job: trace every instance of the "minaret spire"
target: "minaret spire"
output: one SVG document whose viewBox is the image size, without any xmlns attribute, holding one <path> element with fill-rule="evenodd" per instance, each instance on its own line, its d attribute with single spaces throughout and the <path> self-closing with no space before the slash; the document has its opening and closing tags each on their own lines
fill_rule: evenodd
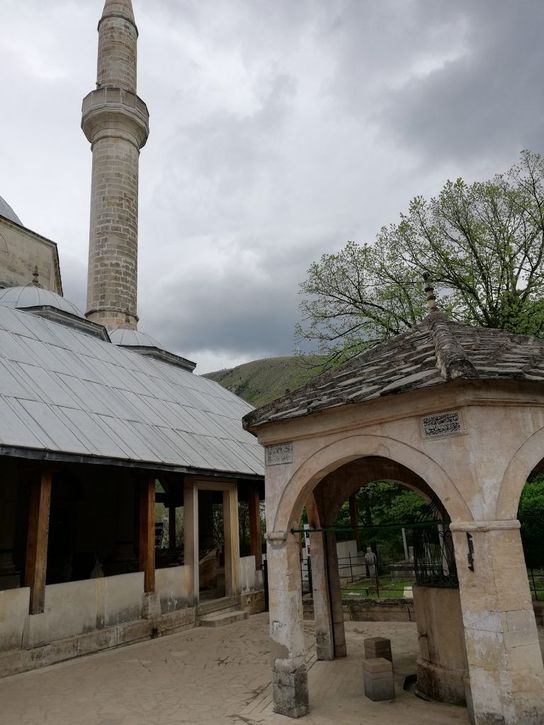
<svg viewBox="0 0 544 725">
<path fill-rule="evenodd" d="M 84 99 L 82 127 L 92 146 L 93 153 L 87 309 L 87 318 L 113 329 L 121 327 L 137 328 L 138 197 L 139 151 L 146 143 L 149 132 L 149 115 L 146 105 L 137 95 L 137 44 L 138 34 L 131 0 L 107 0 L 98 27 L 99 39 L 97 75 L 97 88 Z"/>
</svg>

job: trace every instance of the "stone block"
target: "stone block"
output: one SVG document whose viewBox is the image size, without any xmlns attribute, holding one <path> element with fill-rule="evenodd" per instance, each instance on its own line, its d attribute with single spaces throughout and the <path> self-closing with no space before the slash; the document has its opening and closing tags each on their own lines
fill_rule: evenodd
<svg viewBox="0 0 544 725">
<path fill-rule="evenodd" d="M 364 639 L 364 651 L 365 659 L 369 660 L 377 658 L 383 658 L 392 662 L 391 642 L 389 639 L 381 637 L 373 637 Z"/>
<path fill-rule="evenodd" d="M 260 613 L 265 611 L 265 600 L 264 591 L 254 591 L 241 594 L 240 601 L 240 607 L 251 615 Z"/>
<path fill-rule="evenodd" d="M 388 660 L 384 658 L 377 658 L 364 660 L 363 667 L 364 689 L 365 696 L 374 701 L 394 700 L 395 692 L 392 663 Z"/>
<path fill-rule="evenodd" d="M 289 662 L 278 660 L 274 666 L 273 677 L 273 690 L 274 712 L 286 716 L 294 718 L 302 717 L 308 713 L 309 706 L 307 672 L 304 664 L 294 668 Z"/>
</svg>

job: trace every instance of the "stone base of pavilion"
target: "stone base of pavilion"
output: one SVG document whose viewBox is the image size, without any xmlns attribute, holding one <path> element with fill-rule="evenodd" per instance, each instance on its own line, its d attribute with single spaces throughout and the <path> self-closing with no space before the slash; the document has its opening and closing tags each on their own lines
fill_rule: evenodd
<svg viewBox="0 0 544 725">
<path fill-rule="evenodd" d="M 417 628 L 415 622 L 363 622 L 349 621 L 345 623 L 347 656 L 333 661 L 316 661 L 314 622 L 305 621 L 305 635 L 307 646 L 308 687 L 310 694 L 310 713 L 298 721 L 305 725 L 327 725 L 331 723 L 381 725 L 463 725 L 470 723 L 467 708 L 423 699 L 415 694 L 415 687 L 403 688 L 408 677 L 416 674 L 419 650 Z M 395 687 L 395 700 L 390 702 L 373 702 L 364 696 L 363 677 L 364 640 L 370 637 L 385 637 L 391 640 L 393 656 Z M 272 698 L 272 690 L 269 686 L 261 695 L 250 703 L 240 714 L 250 722 L 286 724 L 290 721 L 275 713 Z"/>
</svg>

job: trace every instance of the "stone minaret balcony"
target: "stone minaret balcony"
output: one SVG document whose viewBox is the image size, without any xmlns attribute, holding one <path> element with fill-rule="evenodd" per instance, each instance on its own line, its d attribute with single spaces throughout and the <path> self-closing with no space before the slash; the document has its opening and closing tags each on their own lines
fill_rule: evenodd
<svg viewBox="0 0 544 725">
<path fill-rule="evenodd" d="M 139 151 L 146 143 L 149 132 L 149 114 L 146 105 L 137 95 L 137 43 L 138 35 L 131 0 L 107 0 L 98 28 L 99 38 L 97 88 L 83 100 L 82 128 L 91 145 L 93 154 L 87 309 L 86 317 L 111 329 L 122 327 L 137 328 L 138 226 L 138 195 Z"/>
</svg>

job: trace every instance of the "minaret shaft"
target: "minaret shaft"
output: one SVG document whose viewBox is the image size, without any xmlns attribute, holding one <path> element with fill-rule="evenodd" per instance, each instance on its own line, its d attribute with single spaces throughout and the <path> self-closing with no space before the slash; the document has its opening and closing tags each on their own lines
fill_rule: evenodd
<svg viewBox="0 0 544 725">
<path fill-rule="evenodd" d="M 136 95 L 137 33 L 130 0 L 107 0 L 99 28 L 98 88 L 84 99 L 82 128 L 92 145 L 92 178 L 87 309 L 86 317 L 109 328 L 137 328 L 138 226 L 138 192 L 139 154 L 148 137 L 148 112 L 144 102 Z"/>
</svg>

